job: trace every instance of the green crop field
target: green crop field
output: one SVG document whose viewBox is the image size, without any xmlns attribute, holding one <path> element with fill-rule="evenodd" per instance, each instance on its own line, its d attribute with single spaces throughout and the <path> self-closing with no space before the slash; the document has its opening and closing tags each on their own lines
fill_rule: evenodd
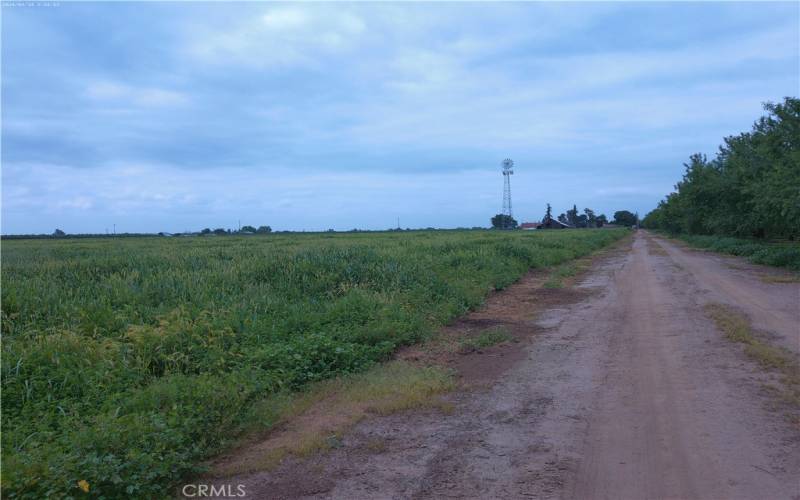
<svg viewBox="0 0 800 500">
<path fill-rule="evenodd" d="M 442 324 L 481 304 L 488 292 L 511 284 L 530 268 L 554 265 L 603 247 L 627 234 L 626 230 L 579 230 L 543 232 L 459 231 L 285 235 L 242 237 L 25 240 L 2 242 L 2 415 L 3 493 L 9 497 L 75 496 L 135 497 L 167 496 L 178 480 L 196 472 L 198 462 L 224 448 L 254 403 L 282 391 L 298 391 L 310 382 L 363 369 L 390 356 L 400 346 L 418 341 Z M 79 488 L 79 480 L 91 486 L 89 495 Z"/>
</svg>

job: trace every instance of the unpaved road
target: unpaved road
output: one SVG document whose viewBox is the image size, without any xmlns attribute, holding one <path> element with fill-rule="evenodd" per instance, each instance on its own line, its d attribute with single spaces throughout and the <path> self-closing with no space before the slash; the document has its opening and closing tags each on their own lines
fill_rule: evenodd
<svg viewBox="0 0 800 500">
<path fill-rule="evenodd" d="M 777 342 L 796 349 L 798 338 L 800 284 L 765 284 L 758 279 L 758 268 L 738 262 L 739 269 L 731 269 L 729 259 L 695 252 L 639 232 L 631 246 L 598 262 L 579 286 L 586 294 L 576 303 L 552 307 L 530 323 L 537 332 L 511 367 L 489 387 L 451 394 L 454 411 L 448 414 L 427 410 L 365 420 L 344 437 L 341 448 L 303 460 L 288 460 L 273 471 L 226 479 L 225 483 L 244 484 L 249 498 L 565 498 L 588 499 L 800 499 L 800 433 L 773 404 L 773 396 L 762 388 L 768 376 L 743 355 L 741 346 L 727 341 L 702 311 L 708 301 L 725 302 L 748 314 L 757 326 L 771 331 Z"/>
</svg>

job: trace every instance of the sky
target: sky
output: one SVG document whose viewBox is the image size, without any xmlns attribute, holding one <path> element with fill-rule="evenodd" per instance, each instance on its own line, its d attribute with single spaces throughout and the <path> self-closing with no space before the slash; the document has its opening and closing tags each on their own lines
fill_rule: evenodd
<svg viewBox="0 0 800 500">
<path fill-rule="evenodd" d="M 700 152 L 713 157 L 724 137 L 748 130 L 762 113 L 762 103 L 800 94 L 800 3 L 41 3 L 4 3 L 2 18 L 2 234 L 51 233 L 56 227 L 70 233 L 194 231 L 204 228 L 270 225 L 274 230 L 379 229 L 401 227 L 485 227 L 502 206 L 501 160 L 512 157 L 517 167 L 511 181 L 514 215 L 519 222 L 541 220 L 548 202 L 556 215 L 575 205 L 611 215 L 619 209 L 647 214 L 679 181 L 689 154 Z"/>
</svg>

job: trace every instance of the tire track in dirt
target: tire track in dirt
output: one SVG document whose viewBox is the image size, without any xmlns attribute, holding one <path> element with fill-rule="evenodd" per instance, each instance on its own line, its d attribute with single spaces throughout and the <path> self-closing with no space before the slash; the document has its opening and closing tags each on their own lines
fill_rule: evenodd
<svg viewBox="0 0 800 500">
<path fill-rule="evenodd" d="M 596 331 L 607 338 L 610 346 L 605 383 L 596 391 L 581 464 L 569 490 L 571 498 L 700 498 L 792 498 L 799 493 L 796 437 L 781 416 L 767 413 L 760 389 L 761 376 L 733 345 L 725 341 L 702 311 L 702 286 L 693 274 L 672 265 L 674 251 L 665 256 L 648 253 L 644 234 L 639 234 L 626 266 L 617 274 L 615 281 L 619 294 L 615 307 L 618 319 Z"/>
<path fill-rule="evenodd" d="M 772 341 L 800 355 L 800 283 L 795 282 L 777 283 L 765 282 L 764 277 L 775 273 L 772 269 L 743 262 L 739 258 L 728 257 L 706 252 L 687 250 L 665 239 L 647 235 L 660 246 L 675 263 L 691 274 L 699 287 L 705 300 L 727 304 L 744 312 L 752 321 L 755 327 L 769 333 Z M 732 261 L 736 267 L 730 266 Z"/>
</svg>

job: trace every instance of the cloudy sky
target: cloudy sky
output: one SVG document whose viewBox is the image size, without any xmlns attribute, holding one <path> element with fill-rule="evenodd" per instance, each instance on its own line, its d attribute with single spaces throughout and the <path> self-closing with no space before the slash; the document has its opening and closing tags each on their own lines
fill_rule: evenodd
<svg viewBox="0 0 800 500">
<path fill-rule="evenodd" d="M 502 204 L 501 159 L 511 156 L 518 166 L 511 183 L 516 217 L 520 220 L 540 220 L 548 201 L 558 214 L 575 204 L 611 214 L 620 208 L 646 213 L 674 186 L 690 153 L 714 154 L 723 137 L 746 130 L 761 113 L 761 103 L 800 93 L 800 9 L 797 3 L 590 3 L 354 3 L 139 3 L 61 3 L 50 6 L 5 5 L 2 10 L 2 233 L 102 232 L 116 224 L 117 231 L 149 232 L 268 224 L 277 229 L 310 230 L 393 227 L 447 227 L 485 225 Z"/>
</svg>

